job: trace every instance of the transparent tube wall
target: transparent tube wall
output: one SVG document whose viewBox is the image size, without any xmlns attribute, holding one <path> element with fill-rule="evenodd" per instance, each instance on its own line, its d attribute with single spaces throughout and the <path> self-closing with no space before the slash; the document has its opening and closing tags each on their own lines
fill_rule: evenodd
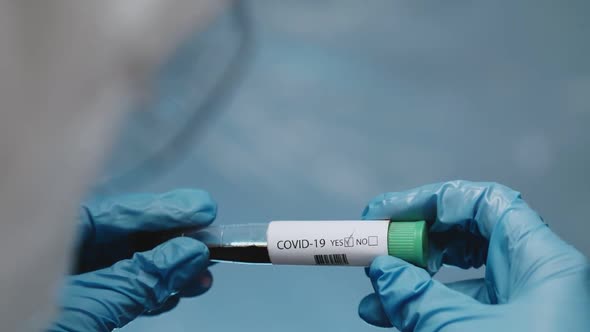
<svg viewBox="0 0 590 332">
<path fill-rule="evenodd" d="M 268 224 L 238 224 L 236 225 L 227 225 L 213 226 L 194 232 L 185 235 L 196 239 L 206 244 L 210 251 L 210 260 L 215 261 L 263 264 L 270 263 L 270 260 L 267 249 L 267 240 L 266 236 Z"/>
</svg>

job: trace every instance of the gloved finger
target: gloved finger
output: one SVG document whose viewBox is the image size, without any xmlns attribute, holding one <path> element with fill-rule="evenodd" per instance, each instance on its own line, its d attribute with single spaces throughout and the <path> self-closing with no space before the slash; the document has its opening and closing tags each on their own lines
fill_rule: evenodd
<svg viewBox="0 0 590 332">
<path fill-rule="evenodd" d="M 154 316 L 171 310 L 177 306 L 180 301 L 182 297 L 193 297 L 198 296 L 203 294 L 209 290 L 212 284 L 212 277 L 211 273 L 207 270 L 202 273 L 195 278 L 187 282 L 187 286 L 177 294 L 170 297 L 160 307 L 144 312 L 143 315 L 148 316 Z"/>
<path fill-rule="evenodd" d="M 484 278 L 480 278 L 478 279 L 473 279 L 463 280 L 444 284 L 449 288 L 456 291 L 471 297 L 480 302 L 484 304 L 492 304 L 488 291 L 487 284 Z"/>
<path fill-rule="evenodd" d="M 368 295 L 362 299 L 359 305 L 358 312 L 360 317 L 366 322 L 372 325 L 380 327 L 393 327 L 387 316 L 379 298 L 377 294 L 373 293 Z"/>
<path fill-rule="evenodd" d="M 180 296 L 185 297 L 193 297 L 201 295 L 207 292 L 211 288 L 213 281 L 212 273 L 208 270 L 206 270 L 188 282 L 186 287 L 179 293 Z"/>
<path fill-rule="evenodd" d="M 384 310 L 380 300 L 377 294 L 373 293 L 374 294 L 367 295 L 361 302 L 359 306 L 359 316 L 368 323 L 380 327 L 390 327 L 392 326 Z M 444 284 L 449 288 L 471 297 L 480 302 L 486 304 L 491 304 L 486 285 L 485 279 L 482 278 L 478 279 L 472 279 L 453 282 Z M 369 277 L 369 269 L 365 268 L 367 275 Z"/>
<path fill-rule="evenodd" d="M 427 331 L 434 331 L 441 330 L 443 326 L 447 326 L 453 322 L 468 318 L 477 311 L 482 311 L 482 304 L 470 297 L 455 291 L 432 279 L 426 271 L 392 256 L 382 256 L 375 259 L 371 266 L 369 274 L 375 291 L 378 295 L 389 321 L 397 328 L 403 331 L 413 331 L 418 324 Z"/>
<path fill-rule="evenodd" d="M 207 247 L 200 242 L 190 238 L 181 237 L 170 240 L 147 252 L 135 254 L 132 259 L 121 261 L 108 268 L 68 278 L 68 283 L 64 291 L 60 315 L 51 331 L 110 331 L 115 328 L 123 326 L 144 312 L 160 308 L 170 297 L 180 293 L 198 276 L 207 269 L 209 254 Z"/>
<path fill-rule="evenodd" d="M 391 325 L 384 311 L 381 303 L 377 295 L 373 293 L 365 297 L 361 302 L 359 306 L 359 313 L 360 317 L 370 324 L 381 327 L 390 327 Z M 456 291 L 471 297 L 484 304 L 491 304 L 486 282 L 484 278 L 480 278 L 478 279 L 471 279 L 458 281 L 444 284 L 449 288 Z M 365 268 L 365 273 L 369 278 L 370 268 Z"/>
<path fill-rule="evenodd" d="M 465 231 L 480 234 L 487 239 L 489 239 L 495 226 L 508 211 L 514 208 L 529 208 L 521 199 L 519 193 L 499 184 L 462 181 L 455 181 L 439 184 L 432 184 L 406 191 L 386 193 L 378 196 L 370 202 L 363 212 L 363 217 L 367 219 L 388 218 L 395 220 L 426 220 L 430 222 L 430 231 L 435 232 L 442 232 L 454 229 L 461 229 Z M 534 218 L 537 220 L 524 221 L 535 225 L 542 224 L 541 218 Z"/>
<path fill-rule="evenodd" d="M 169 311 L 176 307 L 179 303 L 181 298 L 179 295 L 175 295 L 170 297 L 159 307 L 158 308 L 143 312 L 142 315 L 147 316 L 155 316 Z"/>
<path fill-rule="evenodd" d="M 494 183 L 478 183 L 463 181 L 455 181 L 446 183 L 429 185 L 403 192 L 383 194 L 371 201 L 365 209 L 363 217 L 368 219 L 385 218 L 390 218 L 394 220 L 426 220 L 430 223 L 431 241 L 438 242 L 445 248 L 453 243 L 455 252 L 463 253 L 464 257 L 460 257 L 450 252 L 445 252 L 444 263 L 465 267 L 482 265 L 487 257 L 481 253 L 482 248 L 487 248 L 487 241 L 491 239 L 492 234 L 498 223 L 504 224 L 504 237 L 516 239 L 537 228 L 544 227 L 542 220 L 520 197 L 519 193 L 508 188 Z M 463 238 L 464 234 L 470 234 L 471 238 Z M 463 233 L 457 237 L 457 233 Z"/>
<path fill-rule="evenodd" d="M 140 194 L 128 195 L 103 199 L 96 199 L 83 207 L 81 217 L 81 241 L 78 246 L 78 255 L 74 273 L 82 273 L 109 266 L 120 260 L 130 258 L 135 252 L 149 250 L 161 243 L 173 237 L 180 235 L 182 229 L 204 227 L 210 224 L 216 216 L 217 206 L 208 193 L 200 190 L 182 189 L 160 194 Z"/>
<path fill-rule="evenodd" d="M 187 228 L 192 227 L 205 227 L 213 221 L 217 212 L 217 206 L 208 193 L 202 190 L 188 189 L 180 189 L 160 194 L 134 194 L 103 198 L 98 198 L 84 205 L 82 215 L 85 219 L 82 226 L 83 235 L 92 237 L 94 243 L 110 242 L 116 237 L 139 231 L 145 232 Z"/>
</svg>

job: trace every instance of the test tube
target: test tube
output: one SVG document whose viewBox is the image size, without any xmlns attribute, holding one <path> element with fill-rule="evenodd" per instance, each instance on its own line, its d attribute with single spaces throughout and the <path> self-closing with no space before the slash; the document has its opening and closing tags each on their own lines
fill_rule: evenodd
<svg viewBox="0 0 590 332">
<path fill-rule="evenodd" d="M 269 264 L 271 263 L 267 248 L 267 240 L 266 236 L 268 224 L 259 223 L 261 224 L 237 224 L 231 225 L 211 226 L 185 235 L 196 239 L 206 244 L 210 252 L 210 260 L 218 262 L 250 263 L 253 264 Z"/>
<path fill-rule="evenodd" d="M 209 248 L 211 261 L 256 264 L 368 266 L 376 256 L 392 255 L 422 267 L 427 267 L 428 239 L 427 227 L 425 221 L 392 222 L 388 220 L 340 220 L 336 221 L 274 221 L 267 224 L 242 224 L 213 226 L 183 234 L 205 243 Z"/>
</svg>

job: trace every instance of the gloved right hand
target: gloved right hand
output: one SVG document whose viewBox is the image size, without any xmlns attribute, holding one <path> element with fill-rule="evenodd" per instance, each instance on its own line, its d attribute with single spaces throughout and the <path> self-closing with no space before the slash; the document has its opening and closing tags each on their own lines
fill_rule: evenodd
<svg viewBox="0 0 590 332">
<path fill-rule="evenodd" d="M 48 331 L 54 332 L 79 331 L 110 331 L 115 328 L 121 327 L 142 314 L 154 315 L 167 311 L 175 307 L 182 297 L 193 297 L 206 292 L 211 285 L 212 277 L 209 271 L 209 251 L 203 243 L 188 237 L 176 237 L 154 247 L 152 243 L 141 241 L 143 235 L 158 235 L 170 232 L 176 234 L 185 229 L 205 227 L 216 218 L 217 206 L 208 193 L 198 190 L 180 189 L 161 194 L 135 194 L 97 199 L 84 205 L 80 218 L 80 239 L 77 265 L 73 275 L 68 277 L 63 288 L 59 315 Z"/>
<path fill-rule="evenodd" d="M 431 259 L 464 268 L 486 266 L 486 274 L 484 279 L 462 281 L 445 285 L 433 279 L 427 271 L 390 256 L 377 258 L 368 270 L 375 292 L 361 300 L 359 315 L 368 323 L 383 327 L 394 326 L 403 331 L 431 332 L 438 331 L 556 331 L 575 332 L 590 331 L 590 266 L 587 258 L 552 232 L 537 214 L 521 198 L 519 193 L 498 184 L 456 181 L 447 183 L 429 185 L 404 192 L 388 193 L 378 196 L 367 206 L 363 215 L 364 219 L 425 220 L 429 223 L 431 242 L 439 249 Z"/>
</svg>

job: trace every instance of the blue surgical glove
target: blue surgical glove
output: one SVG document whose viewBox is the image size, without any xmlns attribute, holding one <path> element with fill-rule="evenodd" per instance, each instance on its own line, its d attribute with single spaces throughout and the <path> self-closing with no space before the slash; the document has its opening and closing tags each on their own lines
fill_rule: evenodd
<svg viewBox="0 0 590 332">
<path fill-rule="evenodd" d="M 429 185 L 408 191 L 382 194 L 374 199 L 366 208 L 363 214 L 364 219 L 425 220 L 429 223 L 431 243 L 435 246 L 431 259 L 436 263 L 448 264 L 464 268 L 486 266 L 485 278 L 458 282 L 446 285 L 432 279 L 427 271 L 392 257 L 378 257 L 367 271 L 376 292 L 364 298 L 359 305 L 359 314 L 367 323 L 383 327 L 394 326 L 402 331 L 430 332 L 435 331 L 568 331 L 590 331 L 590 267 L 586 257 L 551 231 L 539 216 L 521 198 L 519 193 L 499 184 L 456 181 L 448 183 Z"/>
<path fill-rule="evenodd" d="M 204 227 L 210 224 L 216 216 L 216 205 L 206 192 L 195 190 L 178 190 L 162 194 L 139 194 L 96 200 L 82 207 L 80 220 L 81 234 L 79 245 L 79 255 L 74 273 L 67 278 L 62 295 L 59 315 L 49 331 L 110 331 L 123 326 L 141 314 L 153 314 L 166 311 L 174 307 L 181 297 L 194 296 L 204 293 L 211 286 L 212 278 L 207 269 L 209 265 L 209 252 L 205 245 L 191 238 L 176 237 L 154 247 L 143 239 L 152 239 L 163 233 L 180 231 L 187 228 Z"/>
</svg>

